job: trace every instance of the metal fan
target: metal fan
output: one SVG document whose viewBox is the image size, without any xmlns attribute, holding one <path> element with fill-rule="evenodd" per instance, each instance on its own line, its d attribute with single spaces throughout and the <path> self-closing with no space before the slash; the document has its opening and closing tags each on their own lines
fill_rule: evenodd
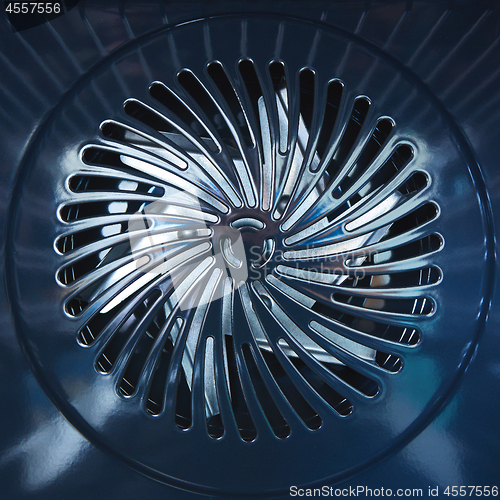
<svg viewBox="0 0 500 500">
<path fill-rule="evenodd" d="M 477 279 L 493 270 L 488 200 L 469 145 L 445 108 L 411 70 L 385 50 L 342 28 L 262 11 L 252 13 L 216 15 L 144 34 L 100 61 L 66 92 L 43 122 L 24 155 L 13 196 L 7 239 L 7 281 L 18 337 L 38 381 L 58 410 L 84 438 L 118 465 L 157 481 L 151 490 L 190 495 L 284 497 L 293 483 L 307 489 L 370 476 L 369 468 L 391 455 L 425 428 L 452 393 L 474 353 L 488 309 L 492 281 Z M 466 243 L 467 268 L 460 264 Z"/>
</svg>

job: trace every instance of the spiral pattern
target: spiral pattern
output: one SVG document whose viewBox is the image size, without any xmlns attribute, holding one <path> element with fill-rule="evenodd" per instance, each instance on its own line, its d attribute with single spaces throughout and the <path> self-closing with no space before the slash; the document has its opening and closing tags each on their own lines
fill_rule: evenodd
<svg viewBox="0 0 500 500">
<path fill-rule="evenodd" d="M 218 439 L 233 418 L 244 441 L 254 440 L 261 425 L 269 425 L 278 438 L 286 438 L 291 431 L 286 415 L 293 410 L 310 430 L 320 428 L 325 411 L 347 417 L 356 407 L 356 402 L 380 394 L 382 378 L 396 375 L 420 340 L 419 323 L 434 315 L 437 305 L 431 291 L 443 277 L 432 256 L 443 248 L 443 237 L 427 228 L 439 214 L 439 206 L 428 197 L 429 173 L 411 166 L 417 148 L 409 142 L 391 139 L 396 122 L 384 115 L 369 129 L 372 104 L 368 97 L 344 98 L 344 82 L 333 78 L 324 89 L 318 88 L 315 70 L 305 67 L 296 75 L 290 75 L 283 61 L 272 61 L 267 68 L 258 68 L 249 58 L 239 61 L 234 76 L 219 61 L 209 63 L 203 76 L 186 69 L 179 71 L 175 88 L 156 81 L 149 86 L 149 101 L 130 98 L 123 104 L 124 118 L 106 120 L 100 125 L 101 138 L 81 149 L 81 168 L 66 181 L 73 202 L 64 204 L 57 213 L 68 229 L 55 242 L 56 250 L 66 257 L 56 279 L 67 289 L 66 312 L 85 325 L 76 333 L 79 345 L 94 350 L 96 370 L 117 375 L 119 396 L 138 402 L 149 415 L 173 414 L 178 427 L 188 429 L 196 418 L 204 418 L 209 435 Z"/>
</svg>

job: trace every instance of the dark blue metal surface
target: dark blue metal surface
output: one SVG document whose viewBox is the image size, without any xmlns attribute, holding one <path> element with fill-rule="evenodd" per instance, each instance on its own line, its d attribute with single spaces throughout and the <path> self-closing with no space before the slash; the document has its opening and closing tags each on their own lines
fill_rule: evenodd
<svg viewBox="0 0 500 500">
<path fill-rule="evenodd" d="M 0 443 L 0 480 L 5 498 L 88 498 L 94 494 L 110 498 L 194 498 L 201 494 L 213 497 L 287 498 L 290 485 L 386 488 L 424 488 L 424 498 L 429 487 L 498 485 L 500 464 L 498 419 L 499 355 L 499 298 L 496 290 L 495 233 L 500 205 L 497 167 L 500 102 L 498 95 L 500 52 L 500 10 L 494 2 L 214 2 L 120 3 L 88 1 L 48 24 L 13 34 L 4 16 L 0 21 L 1 199 L 0 205 L 4 288 L 0 291 L 2 400 Z M 214 58 L 227 65 L 247 55 L 262 69 L 271 58 L 284 60 L 293 75 L 303 66 L 314 67 L 320 79 L 341 78 L 354 97 L 366 92 L 380 116 L 389 115 L 400 127 L 398 135 L 415 146 L 418 165 L 433 179 L 428 198 L 441 207 L 435 230 L 445 239 L 444 249 L 432 261 L 442 269 L 443 279 L 435 291 L 436 313 L 422 328 L 421 352 L 403 355 L 404 369 L 390 379 L 380 376 L 381 396 L 368 403 L 356 399 L 351 421 L 327 416 L 321 429 L 313 432 L 291 425 L 292 434 L 281 442 L 264 432 L 252 444 L 229 438 L 215 442 L 203 432 L 178 433 L 143 416 L 139 410 L 119 400 L 104 378 L 91 370 L 88 352 L 75 344 L 77 326 L 69 326 L 62 307 L 65 298 L 53 279 L 59 265 L 52 244 L 60 231 L 54 221 L 57 206 L 66 200 L 61 188 L 67 175 L 75 171 L 80 147 L 97 140 L 98 125 L 105 119 L 121 119 L 120 106 L 129 97 L 148 99 L 144 91 L 153 80 L 172 84 L 174 73 L 185 66 L 202 77 L 206 63 Z M 281 29 L 284 33 L 279 50 L 273 46 Z"/>
</svg>

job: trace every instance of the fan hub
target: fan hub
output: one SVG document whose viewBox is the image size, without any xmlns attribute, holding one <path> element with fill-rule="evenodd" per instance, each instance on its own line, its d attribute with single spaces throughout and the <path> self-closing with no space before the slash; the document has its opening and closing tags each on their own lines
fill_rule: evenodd
<svg viewBox="0 0 500 500">
<path fill-rule="evenodd" d="M 273 221 L 267 213 L 261 212 L 256 213 L 250 212 L 248 213 L 237 213 L 224 220 L 219 224 L 214 226 L 214 248 L 220 248 L 225 261 L 229 266 L 239 268 L 244 265 L 248 266 L 249 273 L 253 270 L 262 268 L 272 260 L 276 253 L 278 242 L 281 242 L 279 225 L 277 221 Z M 270 271 L 269 267 L 265 270 Z"/>
</svg>

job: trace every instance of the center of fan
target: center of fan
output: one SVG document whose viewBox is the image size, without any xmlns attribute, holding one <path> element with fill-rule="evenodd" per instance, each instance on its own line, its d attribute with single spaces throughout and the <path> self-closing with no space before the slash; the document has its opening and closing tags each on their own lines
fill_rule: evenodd
<svg viewBox="0 0 500 500">
<path fill-rule="evenodd" d="M 225 233 L 220 239 L 220 249 L 226 263 L 233 268 L 239 268 L 243 266 L 245 262 L 254 269 L 259 269 L 265 266 L 273 257 L 276 247 L 276 241 L 270 234 L 269 225 L 263 222 L 260 218 L 248 216 L 235 218 L 226 229 Z"/>
</svg>

